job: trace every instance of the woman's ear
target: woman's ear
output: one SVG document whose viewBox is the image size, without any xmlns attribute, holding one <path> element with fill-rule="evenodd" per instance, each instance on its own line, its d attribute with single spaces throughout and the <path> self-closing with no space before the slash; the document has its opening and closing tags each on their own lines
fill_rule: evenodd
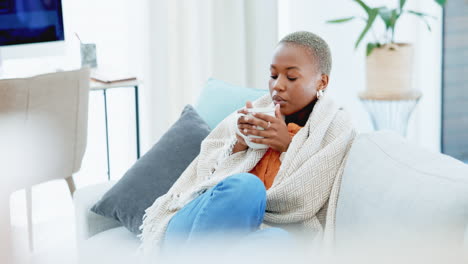
<svg viewBox="0 0 468 264">
<path fill-rule="evenodd" d="M 319 89 L 322 90 L 326 89 L 328 85 L 329 81 L 329 76 L 326 74 L 321 74 L 321 79 L 319 81 Z"/>
</svg>

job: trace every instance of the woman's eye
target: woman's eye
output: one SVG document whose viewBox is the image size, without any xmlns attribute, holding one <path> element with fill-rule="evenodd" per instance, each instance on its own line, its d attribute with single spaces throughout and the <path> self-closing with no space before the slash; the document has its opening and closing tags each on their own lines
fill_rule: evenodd
<svg viewBox="0 0 468 264">
<path fill-rule="evenodd" d="M 271 75 L 272 80 L 273 79 L 277 79 L 278 76 Z"/>
<path fill-rule="evenodd" d="M 288 78 L 290 81 L 294 81 L 298 78 L 293 78 L 289 77 Z"/>
</svg>

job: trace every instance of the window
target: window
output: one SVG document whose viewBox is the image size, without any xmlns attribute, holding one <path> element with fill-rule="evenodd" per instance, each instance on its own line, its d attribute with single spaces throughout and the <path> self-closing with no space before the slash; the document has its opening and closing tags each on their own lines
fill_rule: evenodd
<svg viewBox="0 0 468 264">
<path fill-rule="evenodd" d="M 444 12 L 443 74 L 442 107 L 442 152 L 468 163 L 468 0 L 452 0 L 447 2 Z"/>
</svg>

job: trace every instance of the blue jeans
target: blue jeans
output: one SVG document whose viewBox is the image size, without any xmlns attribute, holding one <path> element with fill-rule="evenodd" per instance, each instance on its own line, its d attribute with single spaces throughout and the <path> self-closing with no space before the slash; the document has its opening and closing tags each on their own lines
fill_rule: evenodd
<svg viewBox="0 0 468 264">
<path fill-rule="evenodd" d="M 278 228 L 270 228 L 262 230 L 258 229 L 264 218 L 266 203 L 266 191 L 264 185 L 258 177 L 249 173 L 240 173 L 228 177 L 189 203 L 173 216 L 168 226 L 165 237 L 164 244 L 164 248 L 174 246 L 179 247 L 182 243 L 189 246 L 194 245 L 209 238 L 221 238 L 227 235 L 251 242 L 263 240 L 268 240 L 272 237 L 283 238 L 288 236 L 287 232 Z"/>
</svg>

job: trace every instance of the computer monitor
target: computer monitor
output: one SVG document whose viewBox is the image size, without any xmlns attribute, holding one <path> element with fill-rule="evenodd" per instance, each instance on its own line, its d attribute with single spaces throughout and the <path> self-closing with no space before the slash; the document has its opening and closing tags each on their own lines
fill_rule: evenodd
<svg viewBox="0 0 468 264">
<path fill-rule="evenodd" d="M 1 60 L 9 59 L 50 56 L 57 56 L 65 54 L 65 43 L 64 45 L 65 36 L 63 19 L 62 4 L 61 0 L 0 0 L 0 68 L 2 64 Z"/>
</svg>

